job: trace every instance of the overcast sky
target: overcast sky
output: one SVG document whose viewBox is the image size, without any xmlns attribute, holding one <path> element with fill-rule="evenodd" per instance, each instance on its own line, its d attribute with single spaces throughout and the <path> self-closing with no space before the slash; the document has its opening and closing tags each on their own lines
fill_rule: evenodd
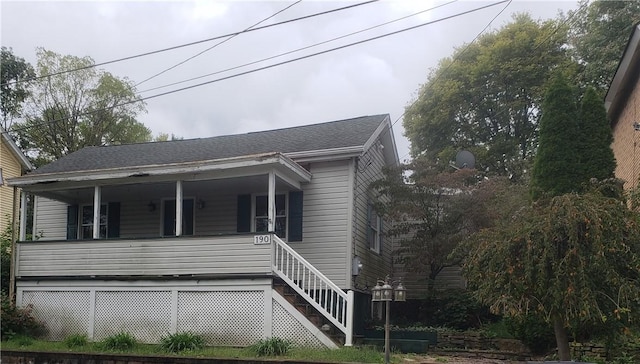
<svg viewBox="0 0 640 364">
<path fill-rule="evenodd" d="M 390 114 L 400 157 L 407 158 L 410 143 L 404 138 L 401 117 L 405 106 L 413 100 L 417 91 L 439 60 L 452 54 L 455 48 L 472 41 L 508 3 L 501 4 L 447 20 L 435 21 L 499 1 L 415 1 L 381 1 L 330 14 L 239 35 L 180 66 L 138 86 L 138 91 L 144 97 L 258 68 L 429 22 L 435 23 L 409 31 L 265 70 L 152 99 L 146 102 L 147 113 L 138 117 L 154 133 L 172 133 L 185 138 L 195 138 L 287 127 L 375 114 Z M 294 1 L 83 1 L 9 1 L 1 0 L 1 46 L 12 47 L 15 54 L 34 64 L 36 47 L 76 56 L 90 56 L 98 63 L 244 30 L 296 2 Z M 132 60 L 106 65 L 101 68 L 137 83 L 216 44 L 218 40 Z M 559 12 L 577 8 L 576 1 L 513 1 L 492 24 L 490 28 L 499 28 L 510 21 L 514 13 L 528 12 L 536 19 L 554 18 Z M 308 46 L 414 14 L 422 13 L 376 29 L 264 62 L 190 82 L 145 92 L 150 89 L 223 70 Z M 359 2 L 307 1 L 297 3 L 261 25 L 265 25 L 345 6 Z M 431 11 L 421 12 L 439 5 L 443 6 Z"/>
</svg>

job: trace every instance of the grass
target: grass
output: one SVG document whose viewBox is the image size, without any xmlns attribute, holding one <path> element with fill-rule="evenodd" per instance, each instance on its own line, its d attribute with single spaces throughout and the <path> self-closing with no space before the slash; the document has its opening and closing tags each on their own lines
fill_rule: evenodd
<svg viewBox="0 0 640 364">
<path fill-rule="evenodd" d="M 343 347 L 335 350 L 327 349 L 297 348 L 293 346 L 287 355 L 270 358 L 283 358 L 291 360 L 297 360 L 327 362 L 346 362 L 379 363 L 384 363 L 384 353 L 371 348 Z M 238 358 L 249 359 L 256 358 L 256 354 L 249 348 L 219 347 L 209 347 L 177 353 L 169 353 L 159 345 L 149 345 L 137 343 L 131 350 L 116 350 L 121 354 L 157 356 L 174 356 L 216 358 Z M 79 353 L 113 353 L 115 350 L 106 350 L 101 342 L 89 342 L 85 345 L 69 347 L 65 342 L 53 342 L 37 340 L 32 340 L 28 345 L 17 340 L 2 341 L 2 348 L 12 350 L 64 352 Z M 393 362 L 400 362 L 399 355 L 391 358 Z"/>
</svg>

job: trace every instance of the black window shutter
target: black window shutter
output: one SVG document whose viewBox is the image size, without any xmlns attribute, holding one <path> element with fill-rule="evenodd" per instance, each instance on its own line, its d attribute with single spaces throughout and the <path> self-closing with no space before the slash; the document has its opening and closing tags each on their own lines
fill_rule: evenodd
<svg viewBox="0 0 640 364">
<path fill-rule="evenodd" d="M 237 202 L 237 232 L 250 232 L 251 228 L 251 195 L 238 195 Z"/>
<path fill-rule="evenodd" d="M 303 236 L 302 235 L 303 211 L 303 191 L 291 191 L 289 194 L 289 220 L 288 233 L 287 235 L 288 241 L 302 241 Z"/>
<path fill-rule="evenodd" d="M 120 202 L 110 202 L 108 205 L 108 210 L 107 225 L 108 227 L 107 238 L 119 238 L 120 234 Z"/>
<path fill-rule="evenodd" d="M 194 199 L 183 199 L 183 207 L 182 211 L 183 215 L 182 230 L 182 235 L 193 235 L 194 229 Z"/>
<path fill-rule="evenodd" d="M 78 236 L 78 205 L 69 205 L 67 208 L 67 240 L 77 240 Z"/>
</svg>

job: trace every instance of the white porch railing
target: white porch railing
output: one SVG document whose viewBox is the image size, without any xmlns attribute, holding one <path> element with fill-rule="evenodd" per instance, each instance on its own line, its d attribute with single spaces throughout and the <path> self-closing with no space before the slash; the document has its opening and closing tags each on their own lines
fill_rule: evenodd
<svg viewBox="0 0 640 364">
<path fill-rule="evenodd" d="M 273 271 L 319 312 L 335 326 L 345 334 L 345 346 L 351 346 L 353 335 L 353 315 L 354 295 L 352 290 L 345 292 L 325 276 L 305 259 L 273 233 Z"/>
</svg>

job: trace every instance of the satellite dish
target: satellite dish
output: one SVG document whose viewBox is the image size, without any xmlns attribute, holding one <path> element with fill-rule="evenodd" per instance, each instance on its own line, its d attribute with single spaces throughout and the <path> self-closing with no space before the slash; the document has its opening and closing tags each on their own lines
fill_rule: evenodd
<svg viewBox="0 0 640 364">
<path fill-rule="evenodd" d="M 462 150 L 457 153 L 456 156 L 455 166 L 459 169 L 474 169 L 475 167 L 475 159 L 474 155 L 470 152 L 466 150 Z"/>
</svg>

